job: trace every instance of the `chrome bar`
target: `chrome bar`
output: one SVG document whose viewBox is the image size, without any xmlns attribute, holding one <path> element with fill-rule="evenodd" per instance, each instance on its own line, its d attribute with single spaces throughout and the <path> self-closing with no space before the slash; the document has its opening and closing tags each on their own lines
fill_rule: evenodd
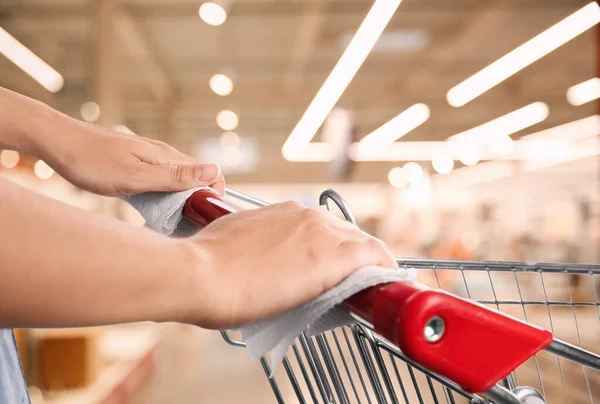
<svg viewBox="0 0 600 404">
<path fill-rule="evenodd" d="M 430 270 L 434 267 L 438 270 L 447 270 L 482 271 L 482 270 L 504 272 L 530 272 L 553 273 L 586 274 L 591 274 L 600 275 L 600 265 L 596 264 L 575 264 L 553 263 L 523 262 L 499 261 L 469 261 L 438 259 L 410 258 L 396 258 L 398 264 L 403 267 L 420 268 Z"/>
<path fill-rule="evenodd" d="M 283 359 L 282 364 L 294 391 L 298 400 L 299 400 L 299 404 L 306 404 L 306 401 L 303 395 L 297 379 L 291 366 L 289 360 L 286 355 Z"/>
<path fill-rule="evenodd" d="M 391 400 L 393 404 L 398 404 L 397 396 L 392 384 L 389 373 L 386 366 L 380 350 L 374 337 L 373 333 L 367 331 L 364 333 L 366 339 L 369 343 L 375 362 L 378 366 L 380 375 L 384 382 L 386 389 Z"/>
<path fill-rule="evenodd" d="M 226 331 L 222 331 L 220 332 L 223 339 L 230 345 L 238 347 L 246 347 L 246 345 L 244 342 L 235 340 L 234 339 L 230 337 L 229 333 Z"/>
<path fill-rule="evenodd" d="M 350 403 L 346 390 L 342 382 L 339 371 L 332 354 L 329 344 L 326 339 L 326 334 L 322 334 L 315 337 L 317 344 L 321 353 L 321 357 L 329 374 L 329 377 L 337 395 L 339 402 L 345 404 Z"/>
<path fill-rule="evenodd" d="M 559 340 L 554 339 L 553 342 L 544 350 L 546 351 L 560 357 L 567 359 L 571 361 L 591 368 L 600 371 L 600 356 L 588 351 Z"/>
<path fill-rule="evenodd" d="M 352 326 L 354 339 L 371 385 L 374 394 L 379 404 L 385 404 L 387 400 L 379 379 L 375 366 L 366 345 L 364 335 L 365 337 L 370 330 L 360 328 L 363 326 L 357 325 Z"/>
<path fill-rule="evenodd" d="M 285 401 L 282 395 L 275 377 L 271 377 L 271 369 L 266 358 L 262 357 L 260 361 L 265 374 L 267 377 L 269 385 L 270 385 L 278 403 L 279 404 L 285 404 Z"/>
<path fill-rule="evenodd" d="M 304 365 L 301 355 L 297 347 L 296 343 L 292 343 L 292 349 L 298 363 L 298 365 L 303 376 L 306 385 L 308 389 L 313 402 L 318 402 L 315 391 L 309 378 L 309 376 L 305 366 Z"/>
<path fill-rule="evenodd" d="M 319 205 L 328 207 L 327 200 L 332 200 L 338 207 L 344 216 L 347 221 L 357 225 L 357 221 L 348 203 L 335 191 L 331 189 L 327 189 L 320 194 L 319 201 Z"/>
<path fill-rule="evenodd" d="M 266 202 L 259 199 L 228 188 L 226 188 L 225 191 L 225 195 L 235 198 L 240 200 L 260 207 L 264 207 L 269 205 L 270 204 Z"/>
</svg>

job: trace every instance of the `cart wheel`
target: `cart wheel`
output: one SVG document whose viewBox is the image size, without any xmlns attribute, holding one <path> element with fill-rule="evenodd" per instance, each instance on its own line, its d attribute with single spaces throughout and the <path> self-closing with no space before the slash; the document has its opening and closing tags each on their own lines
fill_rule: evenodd
<svg viewBox="0 0 600 404">
<path fill-rule="evenodd" d="M 542 395 L 535 389 L 531 387 L 522 386 L 514 389 L 513 392 L 518 398 L 521 404 L 546 404 L 546 402 Z"/>
</svg>

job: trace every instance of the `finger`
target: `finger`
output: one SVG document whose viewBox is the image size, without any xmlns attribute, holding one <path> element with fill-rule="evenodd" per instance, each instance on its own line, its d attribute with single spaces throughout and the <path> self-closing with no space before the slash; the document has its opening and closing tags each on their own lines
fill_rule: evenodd
<svg viewBox="0 0 600 404">
<path fill-rule="evenodd" d="M 398 268 L 397 264 L 387 245 L 380 240 L 376 238 L 371 236 L 367 236 L 367 238 L 363 239 L 364 249 L 369 251 L 373 255 L 372 259 L 377 261 L 374 265 L 395 269 Z"/>
<path fill-rule="evenodd" d="M 397 265 L 392 255 L 382 247 L 379 240 L 372 237 L 362 237 L 348 240 L 341 243 L 338 249 L 338 251 L 341 256 L 341 261 L 342 265 L 341 270 L 344 277 L 358 269 L 368 266 L 380 266 L 388 268 L 397 268 Z"/>
<path fill-rule="evenodd" d="M 196 165 L 161 165 L 145 164 L 141 170 L 140 177 L 140 187 L 144 192 L 149 191 L 155 191 L 159 192 L 170 191 L 179 191 L 201 186 L 207 186 L 216 182 L 220 174 L 220 170 L 218 166 L 210 164 Z"/>
<path fill-rule="evenodd" d="M 224 177 L 222 173 L 221 172 L 216 180 L 216 181 L 211 184 L 209 184 L 210 187 L 216 191 L 221 195 L 224 196 L 225 192 L 225 186 L 226 186 Z"/>
<path fill-rule="evenodd" d="M 370 266 L 378 266 L 391 267 L 389 260 L 376 242 L 371 241 L 365 242 L 364 238 L 350 238 L 344 240 L 337 246 L 331 260 L 331 265 L 320 268 L 313 273 L 320 283 L 322 287 L 321 291 L 328 290 L 359 269 Z"/>
<path fill-rule="evenodd" d="M 380 244 L 385 251 L 391 256 L 393 257 L 394 261 L 395 262 L 396 262 L 395 258 L 391 250 L 387 244 L 381 240 L 380 239 L 376 239 Z"/>
</svg>

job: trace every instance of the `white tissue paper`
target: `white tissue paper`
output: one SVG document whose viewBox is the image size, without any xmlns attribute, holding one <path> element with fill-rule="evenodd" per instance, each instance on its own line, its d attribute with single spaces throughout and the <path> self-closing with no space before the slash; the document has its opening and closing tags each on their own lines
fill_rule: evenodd
<svg viewBox="0 0 600 404">
<path fill-rule="evenodd" d="M 347 298 L 368 287 L 383 283 L 411 280 L 415 279 L 415 269 L 392 269 L 373 266 L 360 269 L 349 276 L 333 288 L 305 304 L 275 317 L 249 325 L 241 328 L 242 336 L 252 357 L 258 359 L 269 352 L 273 370 L 283 360 L 288 349 L 299 335 L 305 330 L 309 337 L 344 325 L 348 325 L 356 322 L 348 312 L 337 306 Z"/>
<path fill-rule="evenodd" d="M 338 306 L 345 299 L 366 288 L 379 284 L 400 281 L 414 280 L 416 276 L 415 269 L 394 269 L 372 266 L 359 269 L 330 290 L 303 305 L 271 318 L 248 325 L 241 328 L 242 338 L 246 344 L 250 354 L 254 359 L 258 359 L 269 353 L 273 371 L 280 364 L 292 343 L 304 330 L 310 337 L 338 327 L 356 322 L 347 312 Z M 195 192 L 203 187 L 172 193 L 160 193 L 156 192 L 125 196 L 121 197 L 144 217 L 147 226 L 164 235 L 178 237 L 190 236 L 199 230 L 182 216 L 182 209 L 187 199 Z"/>
<path fill-rule="evenodd" d="M 138 211 L 146 221 L 145 225 L 155 231 L 163 235 L 175 237 L 186 237 L 195 234 L 198 230 L 194 225 L 183 218 L 182 211 L 185 203 L 192 194 L 199 190 L 207 188 L 203 186 L 179 192 L 150 192 L 138 194 L 121 196 L 121 199 L 128 203 Z"/>
</svg>

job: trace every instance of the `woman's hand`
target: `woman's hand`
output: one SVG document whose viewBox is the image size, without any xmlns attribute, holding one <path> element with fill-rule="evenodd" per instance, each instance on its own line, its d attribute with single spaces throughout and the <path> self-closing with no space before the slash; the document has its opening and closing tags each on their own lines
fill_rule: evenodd
<svg viewBox="0 0 600 404">
<path fill-rule="evenodd" d="M 223 195 L 225 185 L 223 177 L 218 166 L 213 164 L 203 164 L 194 158 L 184 154 L 163 142 L 123 133 L 72 119 L 68 119 L 60 125 L 62 132 L 53 146 L 44 153 L 43 159 L 68 181 L 84 189 L 101 195 L 114 196 L 151 191 L 178 191 L 204 185 L 210 186 Z"/>
<path fill-rule="evenodd" d="M 21 151 L 35 156 L 43 160 L 67 180 L 84 189 L 101 195 L 114 196 L 150 191 L 178 191 L 204 185 L 210 186 L 222 194 L 225 186 L 224 180 L 217 165 L 209 164 L 202 164 L 195 159 L 182 153 L 162 142 L 116 131 L 73 119 L 42 103 L 0 87 L 0 147 Z"/>
<path fill-rule="evenodd" d="M 306 208 L 293 201 L 264 208 L 231 214 L 217 220 L 202 230 L 190 240 L 199 262 L 198 300 L 190 321 L 205 328 L 220 329 L 232 328 L 275 315 L 302 304 L 331 288 L 357 269 L 371 265 L 397 268 L 396 262 L 385 245 L 377 239 L 361 231 L 355 226 L 319 209 Z"/>
</svg>

